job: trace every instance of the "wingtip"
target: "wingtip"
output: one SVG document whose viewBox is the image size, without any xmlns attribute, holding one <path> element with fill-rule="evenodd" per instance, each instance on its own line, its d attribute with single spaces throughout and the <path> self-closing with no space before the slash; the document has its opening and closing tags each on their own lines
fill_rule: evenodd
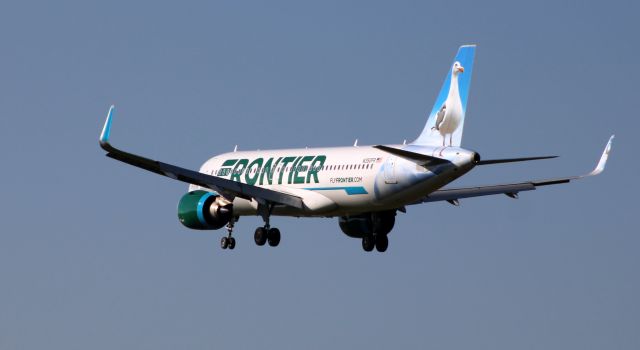
<svg viewBox="0 0 640 350">
<path fill-rule="evenodd" d="M 107 117 L 100 136 L 99 141 L 100 145 L 104 148 L 105 146 L 109 145 L 109 140 L 111 128 L 112 120 L 115 108 L 115 106 L 111 105 L 109 109 Z"/>
<path fill-rule="evenodd" d="M 612 143 L 616 135 L 612 135 L 606 145 L 598 163 L 594 170 L 589 174 L 590 176 L 597 175 L 603 172 L 607 163 L 609 154 L 610 154 L 612 147 Z"/>
</svg>

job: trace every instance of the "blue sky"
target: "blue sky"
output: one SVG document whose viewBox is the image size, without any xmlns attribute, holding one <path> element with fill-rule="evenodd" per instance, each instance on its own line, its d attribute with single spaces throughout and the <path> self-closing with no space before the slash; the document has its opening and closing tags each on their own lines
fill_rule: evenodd
<svg viewBox="0 0 640 350">
<path fill-rule="evenodd" d="M 0 236 L 0 349 L 256 349 L 438 348 L 443 349 L 637 349 L 640 345 L 640 294 L 637 216 L 638 87 L 637 2 L 584 3 L 439 1 L 435 2 L 182 2 L 177 4 L 150 2 L 6 2 L 0 12 L 1 63 L 0 68 L 0 144 L 3 166 Z M 275 249 L 254 246 L 252 234 L 260 219 L 243 217 L 236 227 L 237 249 L 231 252 L 218 249 L 221 232 L 193 232 L 179 226 L 175 206 L 187 186 L 104 158 L 97 140 L 110 103 L 118 107 L 111 140 L 123 148 L 194 169 L 212 155 L 232 150 L 236 143 L 243 150 L 337 145 L 395 143 L 415 138 L 422 129 L 458 45 L 478 43 L 463 142 L 486 158 L 558 154 L 555 160 L 477 168 L 455 185 L 486 184 L 578 174 L 592 170 L 610 134 L 617 134 L 607 169 L 600 177 L 522 194 L 517 202 L 504 196 L 464 200 L 459 209 L 443 202 L 412 207 L 398 219 L 386 254 L 364 254 L 359 242 L 340 233 L 336 220 L 276 218 L 272 223 L 283 231 L 282 244 Z"/>
</svg>

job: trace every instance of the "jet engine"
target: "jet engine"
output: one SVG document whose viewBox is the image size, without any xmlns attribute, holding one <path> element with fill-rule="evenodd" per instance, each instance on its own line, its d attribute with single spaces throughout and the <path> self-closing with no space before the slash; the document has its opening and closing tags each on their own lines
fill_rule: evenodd
<svg viewBox="0 0 640 350">
<path fill-rule="evenodd" d="M 181 223 L 185 226 L 192 229 L 207 230 L 212 230 L 219 229 L 226 225 L 231 220 L 233 213 L 233 208 L 232 204 L 223 205 L 219 200 L 219 196 L 215 193 L 199 190 L 186 193 L 180 200 L 178 206 L 178 217 Z"/>
<path fill-rule="evenodd" d="M 392 210 L 390 211 L 375 212 L 349 216 L 344 216 L 339 218 L 339 225 L 342 231 L 348 236 L 354 238 L 361 238 L 365 235 L 380 234 L 386 235 L 392 230 L 395 223 L 396 210 Z"/>
</svg>

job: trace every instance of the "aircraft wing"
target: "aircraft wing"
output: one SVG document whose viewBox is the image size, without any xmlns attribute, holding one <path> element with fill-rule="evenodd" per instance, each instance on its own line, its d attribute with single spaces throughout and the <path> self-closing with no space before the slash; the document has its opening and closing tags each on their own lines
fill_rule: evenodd
<svg viewBox="0 0 640 350">
<path fill-rule="evenodd" d="M 540 180 L 528 181 L 517 183 L 460 188 L 452 188 L 437 190 L 413 204 L 440 201 L 448 201 L 454 205 L 458 205 L 458 200 L 462 198 L 466 198 L 499 194 L 503 194 L 516 199 L 518 192 L 534 190 L 538 187 L 542 186 L 560 184 L 583 178 L 600 174 L 604 170 L 611 148 L 614 136 L 611 136 L 595 169 L 589 173 L 584 175 Z"/>
<path fill-rule="evenodd" d="M 183 168 L 122 151 L 112 146 L 109 142 L 114 106 L 111 106 L 99 140 L 100 146 L 107 152 L 107 156 L 131 165 L 183 182 L 211 189 L 217 192 L 231 197 L 235 196 L 249 200 L 254 199 L 260 203 L 264 204 L 269 203 L 279 204 L 301 209 L 303 208 L 303 200 L 298 196 L 256 186 L 245 184 Z"/>
</svg>

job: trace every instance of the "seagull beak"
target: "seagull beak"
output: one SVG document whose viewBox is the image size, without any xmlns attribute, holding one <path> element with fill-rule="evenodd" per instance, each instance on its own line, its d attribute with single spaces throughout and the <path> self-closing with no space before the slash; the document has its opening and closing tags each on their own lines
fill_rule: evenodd
<svg viewBox="0 0 640 350">
<path fill-rule="evenodd" d="M 463 73 L 464 71 L 464 67 L 461 66 L 457 68 L 458 72 L 459 72 Z"/>
</svg>

